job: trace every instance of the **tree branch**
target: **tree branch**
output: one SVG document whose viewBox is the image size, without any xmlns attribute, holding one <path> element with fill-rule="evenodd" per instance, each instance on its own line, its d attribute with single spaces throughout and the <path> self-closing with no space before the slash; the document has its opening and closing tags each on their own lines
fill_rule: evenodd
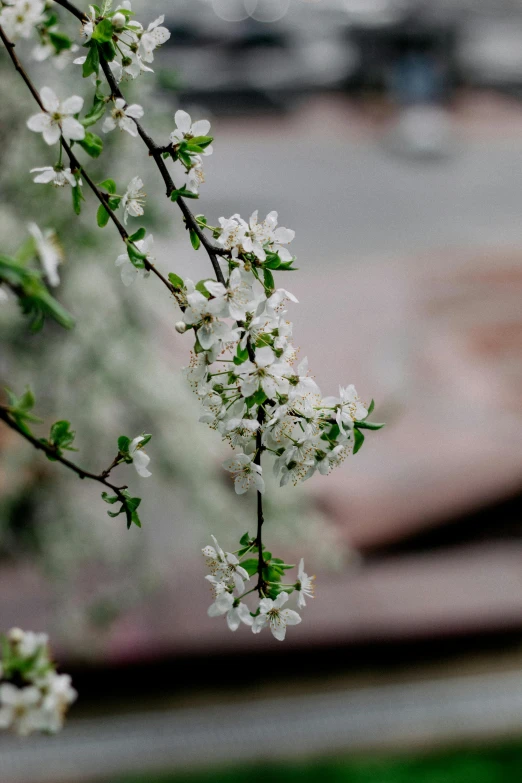
<svg viewBox="0 0 522 783">
<path fill-rule="evenodd" d="M 86 478 L 102 484 L 116 494 L 119 501 L 126 505 L 126 499 L 122 493 L 126 486 L 119 487 L 108 482 L 107 479 L 111 471 L 117 464 L 117 457 L 110 466 L 99 475 L 85 470 L 71 461 L 57 453 L 57 451 L 47 444 L 39 440 L 19 426 L 10 413 L 8 408 L 0 405 L 0 418 L 5 424 L 24 438 L 37 449 L 43 452 L 54 460 L 59 462 L 75 473 L 82 479 Z"/>
</svg>

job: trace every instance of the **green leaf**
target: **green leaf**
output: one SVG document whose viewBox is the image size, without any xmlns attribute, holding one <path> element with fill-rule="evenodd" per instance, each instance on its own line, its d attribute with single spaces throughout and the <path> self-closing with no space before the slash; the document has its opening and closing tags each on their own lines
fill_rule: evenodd
<svg viewBox="0 0 522 783">
<path fill-rule="evenodd" d="M 109 214 L 103 205 L 99 205 L 97 212 L 97 223 L 99 227 L 105 227 L 109 221 L 110 217 Z"/>
<path fill-rule="evenodd" d="M 124 455 L 128 455 L 129 451 L 129 447 L 132 440 L 126 436 L 120 436 L 118 439 L 118 452 Z"/>
<path fill-rule="evenodd" d="M 76 450 L 70 448 L 70 447 L 74 440 L 76 432 L 70 430 L 70 422 L 65 420 L 56 421 L 51 427 L 50 432 L 50 442 L 51 442 L 58 447 L 68 450 Z"/>
<path fill-rule="evenodd" d="M 117 496 L 109 496 L 109 495 L 106 491 L 102 492 L 101 496 L 104 501 L 109 504 L 113 504 L 117 502 L 119 500 Z"/>
<path fill-rule="evenodd" d="M 177 201 L 179 197 L 189 198 L 190 199 L 198 199 L 199 195 L 187 189 L 185 185 L 180 189 L 176 189 L 172 192 L 170 197 L 173 202 Z"/>
<path fill-rule="evenodd" d="M 78 178 L 76 186 L 71 188 L 72 196 L 73 209 L 76 215 L 80 215 L 81 211 L 81 202 L 85 200 L 83 193 L 82 187 L 78 183 Z"/>
<path fill-rule="evenodd" d="M 249 357 L 248 350 L 246 347 L 243 350 L 238 343 L 237 351 L 236 349 L 236 355 L 233 359 L 234 364 L 239 365 L 247 361 Z"/>
<path fill-rule="evenodd" d="M 85 151 L 89 155 L 94 158 L 98 158 L 103 149 L 103 143 L 101 138 L 95 134 L 88 131 L 85 135 L 84 139 L 77 141 L 77 142 Z"/>
<path fill-rule="evenodd" d="M 129 241 L 131 242 L 135 242 L 140 241 L 144 239 L 146 235 L 146 229 L 142 227 L 141 227 L 129 237 Z"/>
<path fill-rule="evenodd" d="M 251 540 L 249 532 L 246 532 L 240 539 L 239 543 L 243 546 L 248 546 Z"/>
<path fill-rule="evenodd" d="M 271 292 L 275 290 L 275 284 L 274 279 L 272 273 L 269 268 L 264 268 L 263 272 L 264 278 L 264 282 L 265 288 Z"/>
<path fill-rule="evenodd" d="M 169 273 L 168 278 L 171 283 L 175 289 L 180 290 L 185 290 L 185 285 L 183 279 L 174 273 Z"/>
<path fill-rule="evenodd" d="M 89 49 L 86 60 L 83 65 L 82 72 L 84 79 L 94 73 L 97 75 L 99 71 L 100 62 L 99 61 L 99 52 L 98 47 L 95 41 L 90 41 L 88 45 Z"/>
<path fill-rule="evenodd" d="M 116 49 L 112 41 L 108 41 L 99 44 L 100 51 L 104 59 L 108 62 L 110 62 L 114 60 L 116 56 Z"/>
<path fill-rule="evenodd" d="M 112 179 L 108 178 L 98 184 L 98 187 L 106 190 L 109 194 L 113 195 L 116 193 L 117 187 L 115 181 Z"/>
<path fill-rule="evenodd" d="M 145 267 L 146 254 L 140 252 L 133 243 L 127 240 L 127 251 L 129 259 L 134 266 L 139 269 Z"/>
<path fill-rule="evenodd" d="M 356 421 L 353 426 L 357 429 L 379 430 L 386 425 L 383 423 L 374 423 L 366 421 Z"/>
<path fill-rule="evenodd" d="M 266 394 L 265 393 L 262 389 L 258 389 L 253 396 L 254 402 L 255 404 L 260 405 L 261 405 L 268 399 Z"/>
<path fill-rule="evenodd" d="M 354 429 L 354 446 L 353 453 L 354 455 L 359 451 L 363 444 L 365 439 L 363 433 L 358 430 L 359 429 Z"/>
<path fill-rule="evenodd" d="M 70 49 L 72 45 L 72 41 L 70 40 L 68 36 L 60 32 L 49 31 L 49 39 L 58 54 L 62 51 Z"/>
<path fill-rule="evenodd" d="M 90 111 L 86 114 L 84 118 L 80 119 L 81 124 L 85 127 L 89 127 L 93 125 L 99 121 L 104 115 L 106 110 L 106 105 L 105 101 L 95 100 L 93 105 Z"/>
<path fill-rule="evenodd" d="M 241 562 L 241 566 L 245 569 L 250 576 L 254 575 L 258 569 L 258 559 L 251 558 Z"/>
<path fill-rule="evenodd" d="M 370 415 L 373 411 L 375 407 L 375 403 L 374 399 L 372 399 L 368 408 L 368 415 Z"/>
<path fill-rule="evenodd" d="M 279 265 L 278 270 L 281 271 L 297 271 L 298 268 L 292 266 L 293 263 L 295 259 L 294 257 L 293 259 L 287 262 L 284 262 Z"/>
<path fill-rule="evenodd" d="M 101 43 L 111 42 L 115 31 L 115 29 L 112 23 L 109 19 L 105 18 L 95 26 L 94 30 L 92 34 L 92 39 Z"/>
<path fill-rule="evenodd" d="M 192 246 L 194 250 L 198 250 L 201 244 L 200 239 L 198 235 L 195 230 L 191 228 L 189 232 L 190 234 L 190 239 Z"/>
<path fill-rule="evenodd" d="M 208 299 L 210 298 L 210 294 L 206 288 L 205 283 L 210 281 L 214 282 L 212 278 L 209 278 L 201 280 L 195 286 L 196 290 L 200 292 L 204 296 Z"/>
<path fill-rule="evenodd" d="M 266 255 L 266 260 L 263 264 L 263 267 L 274 270 L 279 268 L 281 264 L 281 260 L 277 253 L 267 252 Z"/>
</svg>

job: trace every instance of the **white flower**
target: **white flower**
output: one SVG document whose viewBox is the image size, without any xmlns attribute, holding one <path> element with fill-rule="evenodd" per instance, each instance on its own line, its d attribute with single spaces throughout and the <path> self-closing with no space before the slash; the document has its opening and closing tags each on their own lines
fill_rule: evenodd
<svg viewBox="0 0 522 783">
<path fill-rule="evenodd" d="M 290 385 L 290 400 L 292 400 L 298 396 L 303 396 L 312 395 L 320 397 L 320 390 L 314 379 L 308 376 L 308 360 L 306 356 L 298 365 L 296 374 L 288 377 Z M 320 399 L 316 401 L 319 403 Z"/>
<path fill-rule="evenodd" d="M 94 27 L 96 23 L 96 12 L 93 6 L 90 4 L 89 8 L 87 21 L 83 22 L 82 27 L 81 36 L 81 40 L 84 44 L 90 41 L 94 31 Z"/>
<path fill-rule="evenodd" d="M 369 414 L 366 408 L 362 403 L 353 384 L 346 387 L 339 387 L 339 398 L 328 397 L 323 400 L 323 405 L 329 407 L 336 407 L 336 421 L 340 429 L 344 427 L 348 429 L 352 429 L 354 420 L 363 420 Z"/>
<path fill-rule="evenodd" d="M 143 109 L 139 104 L 126 105 L 124 98 L 117 98 L 114 102 L 114 107 L 112 108 L 110 116 L 106 117 L 102 126 L 102 132 L 107 133 L 118 127 L 121 131 L 125 131 L 134 137 L 138 135 L 136 125 L 132 120 L 141 118 L 145 114 Z"/>
<path fill-rule="evenodd" d="M 205 182 L 205 175 L 202 163 L 201 155 L 194 155 L 191 157 L 192 165 L 187 173 L 187 181 L 186 185 L 189 190 L 194 193 L 199 193 L 199 186 Z"/>
<path fill-rule="evenodd" d="M 152 62 L 154 58 L 153 52 L 158 47 L 167 41 L 171 35 L 169 30 L 165 27 L 161 26 L 165 18 L 163 14 L 154 21 L 150 23 L 147 29 L 141 36 L 139 47 L 140 54 L 145 62 Z"/>
<path fill-rule="evenodd" d="M 235 632 L 239 627 L 241 622 L 251 627 L 253 623 L 253 619 L 247 606 L 242 603 L 229 592 L 225 592 L 217 596 L 216 601 L 208 608 L 208 617 L 217 617 L 226 614 L 227 623 L 230 630 Z"/>
<path fill-rule="evenodd" d="M 34 34 L 36 25 L 40 24 L 45 18 L 45 4 L 44 0 L 15 0 L 15 2 L 10 2 L 3 7 L 0 11 L 0 24 L 4 29 L 9 38 L 20 38 L 28 39 Z"/>
<path fill-rule="evenodd" d="M 116 260 L 116 266 L 121 267 L 121 279 L 125 286 L 130 286 L 139 276 L 147 277 L 150 273 L 142 268 L 135 267 L 131 262 L 127 253 L 123 253 Z M 152 263 L 154 259 L 149 253 L 153 243 L 153 235 L 149 233 L 143 240 L 139 240 L 134 243 L 137 249 L 142 253 L 146 255 L 148 260 Z"/>
<path fill-rule="evenodd" d="M 143 436 L 138 436 L 131 441 L 129 448 L 129 455 L 132 457 L 133 463 L 138 474 L 142 477 L 148 477 L 153 474 L 146 468 L 150 462 L 150 458 L 143 450 L 140 444 L 144 441 L 145 437 Z"/>
<path fill-rule="evenodd" d="M 3 683 L 0 687 L 0 728 L 12 728 L 19 734 L 24 736 L 39 728 L 41 723 L 41 715 L 39 711 L 39 707 L 41 700 L 41 693 L 39 689 L 32 685 L 23 688 L 19 688 L 9 683 Z"/>
<path fill-rule="evenodd" d="M 220 587 L 223 582 L 226 588 L 229 585 L 241 593 L 244 591 L 244 582 L 250 579 L 248 572 L 241 566 L 237 557 L 233 553 L 224 552 L 218 543 L 216 538 L 212 535 L 214 546 L 206 546 L 202 551 L 207 560 L 207 565 L 211 571 L 211 575 L 205 578 L 212 583 L 218 597 L 225 589 Z"/>
<path fill-rule="evenodd" d="M 53 671 L 51 671 L 43 677 L 36 680 L 35 683 L 39 688 L 43 698 L 39 715 L 39 723 L 38 728 L 43 731 L 54 733 L 58 732 L 63 726 L 65 714 L 68 708 L 77 699 L 77 693 L 71 684 L 71 677 L 65 673 L 60 675 Z"/>
<path fill-rule="evenodd" d="M 128 216 L 136 217 L 144 215 L 144 210 L 143 206 L 145 199 L 145 195 L 142 191 L 143 186 L 143 182 L 140 177 L 136 176 L 129 183 L 121 203 L 124 210 L 124 223 L 127 224 Z"/>
<path fill-rule="evenodd" d="M 243 280 L 240 269 L 236 267 L 231 274 L 226 287 L 215 281 L 208 281 L 204 284 L 206 288 L 212 296 L 226 302 L 228 313 L 234 320 L 241 321 L 245 319 L 247 311 L 250 311 L 253 307 L 253 294 L 251 286 Z"/>
<path fill-rule="evenodd" d="M 231 342 L 237 337 L 236 332 L 232 331 L 228 324 L 220 320 L 219 316 L 224 315 L 226 303 L 222 298 L 208 299 L 196 290 L 187 295 L 187 306 L 182 319 L 187 325 L 197 325 L 196 333 L 201 347 L 206 350 L 211 348 L 218 341 Z"/>
<path fill-rule="evenodd" d="M 255 419 L 233 418 L 226 423 L 224 432 L 229 439 L 232 446 L 243 445 L 251 441 L 256 432 L 259 428 L 260 424 Z"/>
<path fill-rule="evenodd" d="M 55 232 L 51 229 L 46 230 L 44 234 L 35 223 L 28 224 L 28 229 L 34 239 L 36 251 L 48 281 L 51 286 L 57 286 L 61 282 L 57 271 L 58 266 L 63 260 L 63 252 L 60 246 Z"/>
<path fill-rule="evenodd" d="M 304 559 L 301 559 L 299 564 L 298 573 L 298 579 L 296 585 L 296 591 L 298 591 L 298 608 L 302 608 L 306 606 L 305 596 L 312 598 L 314 597 L 314 584 L 315 576 L 308 577 L 304 570 Z"/>
<path fill-rule="evenodd" d="M 53 167 L 49 166 L 30 169 L 30 173 L 41 172 L 32 180 L 36 183 L 43 184 L 52 183 L 57 187 L 62 187 L 69 183 L 73 187 L 83 184 L 80 178 L 77 183 L 77 181 L 70 168 L 59 165 Z"/>
<path fill-rule="evenodd" d="M 85 128 L 73 115 L 81 111 L 84 101 L 80 96 L 72 96 L 61 103 L 51 87 L 43 87 L 40 94 L 44 111 L 29 118 L 27 125 L 31 131 L 42 133 L 44 139 L 48 145 L 52 145 L 59 141 L 61 135 L 67 141 L 85 139 Z"/>
<path fill-rule="evenodd" d="M 248 360 L 239 366 L 236 372 L 241 378 L 241 392 L 246 397 L 252 396 L 260 387 L 269 399 L 275 399 L 277 393 L 282 394 L 287 394 L 289 387 L 289 382 L 284 376 L 291 371 L 288 365 L 274 362 L 275 356 L 269 345 L 255 349 L 255 363 Z"/>
<path fill-rule="evenodd" d="M 254 618 L 252 629 L 254 633 L 258 633 L 269 623 L 273 635 L 277 640 L 282 641 L 285 639 L 287 625 L 296 625 L 301 622 L 301 618 L 299 614 L 293 610 L 282 608 L 287 601 L 289 596 L 287 592 L 281 592 L 275 600 L 267 598 L 261 599 L 259 604 L 260 614 Z"/>
<path fill-rule="evenodd" d="M 177 145 L 185 139 L 189 140 L 195 137 L 204 136 L 208 135 L 211 125 L 208 120 L 200 120 L 193 123 L 189 114 L 182 110 L 178 110 L 174 117 L 177 128 L 170 134 L 170 139 L 173 145 Z M 212 145 L 205 148 L 204 152 L 199 154 L 207 156 L 212 154 Z"/>
<path fill-rule="evenodd" d="M 263 493 L 265 488 L 264 481 L 262 477 L 262 468 L 253 462 L 254 456 L 241 453 L 222 463 L 224 469 L 232 473 L 234 478 L 235 490 L 237 494 L 244 494 L 252 485 L 258 492 Z"/>
</svg>

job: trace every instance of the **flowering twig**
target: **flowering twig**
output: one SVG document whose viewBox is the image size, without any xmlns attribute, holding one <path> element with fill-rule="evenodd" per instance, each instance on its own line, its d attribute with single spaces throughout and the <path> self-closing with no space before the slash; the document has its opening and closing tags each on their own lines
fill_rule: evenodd
<svg viewBox="0 0 522 783">
<path fill-rule="evenodd" d="M 99 474 L 96 474 L 86 470 L 59 454 L 57 449 L 38 439 L 32 435 L 24 428 L 20 426 L 10 414 L 9 408 L 0 405 L 0 418 L 5 424 L 23 437 L 37 449 L 43 452 L 51 459 L 59 462 L 75 473 L 82 479 L 89 479 L 102 484 L 116 494 L 120 503 L 126 504 L 126 499 L 123 494 L 123 490 L 127 489 L 127 485 L 117 486 L 109 482 L 107 479 L 113 469 L 119 462 L 117 457 L 110 466 Z"/>
<path fill-rule="evenodd" d="M 70 161 L 72 169 L 80 172 L 84 180 L 106 210 L 126 245 L 130 243 L 135 246 L 124 226 L 109 205 L 106 194 L 98 188 L 89 175 L 84 166 L 82 166 L 74 154 L 70 146 L 62 136 L 60 142 Z M 21 63 L 14 50 L 16 45 L 8 38 L 0 24 L 0 38 L 4 44 L 16 70 L 21 76 L 40 108 L 45 111 L 41 97 Z M 172 285 L 148 259 L 144 258 L 143 262 L 146 269 L 155 274 L 170 292 L 174 290 Z"/>
</svg>

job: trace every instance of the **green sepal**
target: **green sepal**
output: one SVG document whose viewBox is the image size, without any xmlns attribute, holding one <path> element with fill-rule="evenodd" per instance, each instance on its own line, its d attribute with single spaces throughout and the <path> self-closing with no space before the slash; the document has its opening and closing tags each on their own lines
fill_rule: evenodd
<svg viewBox="0 0 522 783">
<path fill-rule="evenodd" d="M 362 446 L 364 442 L 365 438 L 362 432 L 358 429 L 354 429 L 354 444 L 353 453 L 354 455 L 359 451 Z"/>
<path fill-rule="evenodd" d="M 86 132 L 84 139 L 75 142 L 80 145 L 88 155 L 94 158 L 98 158 L 103 150 L 103 142 L 101 138 L 92 132 Z"/>
</svg>

